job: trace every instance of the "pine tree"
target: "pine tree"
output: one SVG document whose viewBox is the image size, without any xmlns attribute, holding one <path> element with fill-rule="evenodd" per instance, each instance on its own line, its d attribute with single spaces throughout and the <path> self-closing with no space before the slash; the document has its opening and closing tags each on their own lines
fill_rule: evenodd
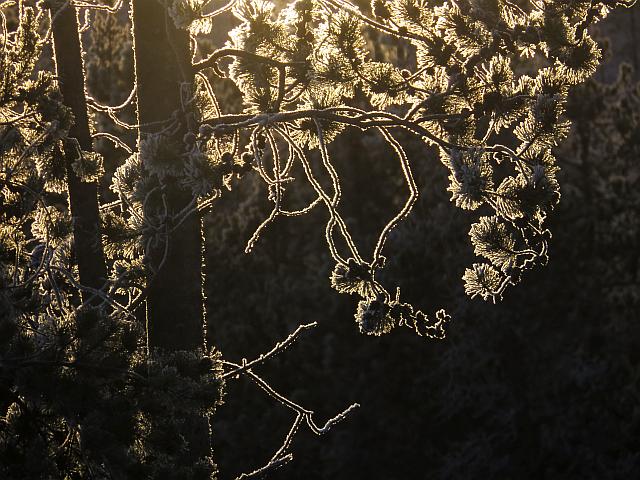
<svg viewBox="0 0 640 480">
<path fill-rule="evenodd" d="M 167 11 L 152 0 L 135 0 L 132 5 L 138 120 L 141 125 L 139 139 L 139 158 L 145 170 L 145 179 L 156 189 L 143 204 L 142 213 L 147 224 L 157 229 L 150 237 L 145 256 L 148 268 L 153 274 L 147 286 L 147 347 L 159 351 L 203 351 L 205 342 L 202 282 L 201 276 L 202 254 L 201 220 L 198 215 L 181 217 L 179 212 L 195 208 L 192 192 L 181 184 L 183 164 L 187 150 L 183 139 L 188 135 L 194 136 L 195 120 L 193 109 L 189 104 L 194 82 L 189 63 L 189 38 L 187 32 L 175 29 Z M 178 430 L 189 440 L 184 462 L 193 463 L 210 455 L 207 420 L 197 416 L 183 420 L 187 423 Z"/>
<path fill-rule="evenodd" d="M 115 15 L 124 4 L 3 2 L 0 6 L 2 53 L 0 116 L 2 301 L 2 406 L 5 418 L 0 436 L 1 474 L 18 479 L 24 467 L 31 478 L 211 478 L 215 475 L 205 418 L 214 412 L 223 382 L 243 374 L 296 416 L 288 434 L 269 462 L 246 476 L 261 476 L 291 460 L 292 436 L 303 422 L 319 436 L 348 415 L 352 406 L 319 427 L 311 411 L 277 392 L 253 370 L 296 340 L 311 324 L 302 326 L 273 349 L 251 361 L 232 362 L 206 346 L 203 321 L 201 216 L 249 173 L 264 183 L 271 212 L 246 243 L 250 253 L 276 220 L 325 209 L 324 238 L 335 265 L 329 282 L 336 291 L 356 297 L 355 325 L 363 334 L 381 336 L 403 325 L 423 337 L 443 339 L 451 316 L 441 309 L 431 316 L 405 301 L 399 288 L 388 288 L 381 280 L 389 236 L 410 213 L 420 195 L 401 135 L 411 134 L 437 153 L 448 176 L 452 203 L 478 217 L 468 232 L 475 254 L 483 259 L 466 270 L 463 284 L 468 295 L 496 301 L 529 270 L 546 262 L 550 237 L 546 221 L 560 199 L 555 149 L 568 133 L 567 94 L 596 71 L 601 52 L 587 29 L 616 7 L 634 4 L 626 1 L 374 0 L 368 10 L 344 0 L 297 0 L 282 8 L 265 1 L 233 1 L 215 10 L 206 0 L 133 0 L 132 18 L 136 80 L 125 103 L 111 107 L 86 98 L 80 36 L 98 9 Z M 373 131 L 396 160 L 406 196 L 398 211 L 382 227 L 368 253 L 351 229 L 341 202 L 348 181 L 337 172 L 330 148 L 347 131 Z M 99 134 L 132 155 L 110 174 L 112 202 L 98 203 L 98 185 L 106 180 L 100 156 L 92 151 L 92 137 Z M 367 47 L 367 30 L 402 45 L 410 54 L 394 60 L 374 57 Z M 135 148 L 108 132 L 94 132 L 86 106 L 139 136 Z M 216 49 L 203 40 L 229 11 L 237 22 L 224 46 Z M 228 111 L 216 94 L 223 77 L 241 95 L 241 111 Z M 138 123 L 125 123 L 117 115 L 135 103 Z M 45 60 L 52 35 L 57 72 L 55 76 Z M 146 303 L 146 326 L 138 319 Z"/>
<path fill-rule="evenodd" d="M 92 141 L 88 120 L 84 84 L 84 73 L 76 13 L 71 7 L 60 10 L 52 23 L 52 31 L 55 51 L 56 71 L 64 103 L 70 110 L 75 119 L 69 132 L 70 139 L 64 144 L 60 155 L 64 155 L 66 164 L 69 199 L 73 221 L 75 253 L 79 270 L 79 281 L 94 290 L 101 290 L 105 283 L 107 275 L 100 232 L 97 185 L 101 166 L 101 159 L 93 152 Z M 88 173 L 93 175 L 88 178 L 82 176 Z M 85 291 L 82 296 L 87 296 L 90 292 Z M 94 303 L 100 300 L 94 295 Z M 54 10 L 58 9 L 60 4 L 56 4 Z"/>
</svg>

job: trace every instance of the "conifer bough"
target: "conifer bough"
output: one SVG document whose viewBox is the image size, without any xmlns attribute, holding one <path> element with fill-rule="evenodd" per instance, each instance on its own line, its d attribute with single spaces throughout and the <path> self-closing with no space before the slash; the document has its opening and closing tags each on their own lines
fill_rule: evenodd
<svg viewBox="0 0 640 480">
<path fill-rule="evenodd" d="M 193 37 L 211 30 L 214 16 L 230 9 L 241 24 L 232 31 L 226 45 L 192 64 L 207 93 L 211 91 L 203 71 L 231 78 L 242 94 L 244 112 L 228 115 L 216 108 L 201 118 L 196 145 L 205 155 L 233 138 L 250 138 L 246 145 L 230 142 L 229 153 L 242 150 L 272 191 L 273 211 L 249 242 L 249 251 L 266 225 L 278 215 L 300 215 L 322 204 L 330 214 L 325 236 L 336 265 L 330 281 L 337 290 L 361 297 L 356 318 L 363 333 L 379 335 L 398 325 L 408 325 L 429 336 L 442 338 L 448 317 L 442 310 L 432 322 L 421 312 L 401 302 L 375 279 L 384 264 L 383 249 L 389 232 L 408 215 L 418 196 L 410 162 L 399 140 L 402 129 L 438 148 L 441 162 L 449 171 L 451 199 L 458 207 L 483 214 L 469 231 L 475 253 L 485 261 L 468 267 L 463 278 L 467 294 L 497 301 L 508 287 L 519 282 L 524 271 L 546 263 L 550 234 L 544 222 L 559 200 L 558 168 L 552 149 L 568 134 L 569 123 L 563 115 L 568 91 L 594 73 L 602 53 L 587 28 L 607 15 L 614 7 L 632 6 L 635 2 L 458 0 L 373 0 L 369 8 L 360 8 L 346 0 L 300 0 L 280 8 L 269 2 L 229 2 L 226 7 L 211 12 L 206 1 L 174 1 L 170 10 L 177 25 L 190 30 Z M 373 252 L 362 254 L 340 214 L 341 189 L 346 180 L 337 177 L 327 147 L 346 128 L 377 131 L 397 155 L 408 191 L 405 205 L 381 231 Z M 402 63 L 376 60 L 366 47 L 367 31 L 376 30 L 412 52 Z M 317 194 L 316 200 L 304 208 L 287 206 L 286 192 L 296 184 L 290 173 L 297 162 Z M 314 169 L 325 170 L 332 180 L 331 189 L 322 186 Z M 311 151 L 320 150 L 322 166 L 314 165 L 309 156 Z M 224 59 L 229 64 L 225 72 L 221 64 Z"/>
<path fill-rule="evenodd" d="M 362 333 L 381 336 L 402 325 L 430 338 L 443 338 L 450 318 L 442 309 L 430 317 L 401 299 L 400 290 L 384 287 L 377 278 L 390 251 L 384 247 L 391 231 L 410 214 L 419 193 L 402 141 L 411 134 L 436 151 L 449 176 L 451 200 L 460 209 L 478 212 L 468 234 L 479 261 L 468 268 L 463 278 L 467 295 L 495 301 L 530 268 L 546 264 L 550 235 L 545 222 L 560 198 L 554 149 L 570 130 L 564 112 L 568 92 L 593 74 L 602 55 L 588 28 L 617 7 L 631 7 L 634 1 L 474 0 L 375 0 L 365 8 L 343 0 L 299 0 L 282 6 L 263 1 L 233 0 L 215 9 L 210 0 L 134 0 L 134 6 L 154 8 L 160 52 L 152 58 L 151 33 L 138 30 L 136 64 L 139 75 L 124 103 L 110 107 L 85 94 L 80 32 L 92 29 L 93 14 L 118 14 L 125 2 L 57 1 L 0 0 L 0 369 L 3 424 L 0 434 L 0 477 L 9 478 L 212 478 L 216 470 L 210 455 L 207 432 L 185 430 L 215 411 L 224 381 L 244 374 L 296 416 L 283 444 L 264 465 L 241 478 L 260 477 L 289 461 L 292 437 L 304 421 L 315 434 L 323 434 L 355 408 L 355 404 L 318 427 L 311 411 L 279 393 L 252 370 L 283 350 L 314 324 L 305 325 L 254 361 L 231 362 L 205 345 L 200 276 L 201 247 L 200 218 L 224 192 L 252 172 L 266 184 L 272 211 L 246 243 L 249 252 L 277 216 L 302 216 L 318 207 L 326 210 L 325 238 L 335 265 L 329 282 L 337 291 L 357 296 L 356 323 Z M 337 173 L 329 146 L 346 131 L 375 131 L 396 156 L 407 192 L 404 204 L 379 233 L 372 251 L 364 252 L 345 221 L 340 203 L 347 180 Z M 132 154 L 113 174 L 111 189 L 117 200 L 100 204 L 97 192 L 104 175 L 101 156 L 92 151 L 91 138 L 101 136 Z M 96 132 L 86 106 L 121 129 L 139 133 L 136 146 L 110 132 Z M 215 94 L 220 77 L 227 77 L 241 93 L 242 107 L 232 112 Z M 224 13 L 237 21 L 225 44 L 212 49 L 207 39 Z M 366 48 L 371 32 L 409 53 L 402 57 L 380 56 Z M 312 189 L 316 197 L 304 206 L 291 201 L 296 187 Z M 42 61 L 54 37 L 57 76 Z M 135 104 L 139 116 L 135 125 L 123 120 L 123 112 Z M 178 275 L 181 254 L 190 260 L 189 278 Z M 149 330 L 139 319 L 144 302 L 149 306 Z M 182 323 L 190 334 L 179 339 Z"/>
</svg>

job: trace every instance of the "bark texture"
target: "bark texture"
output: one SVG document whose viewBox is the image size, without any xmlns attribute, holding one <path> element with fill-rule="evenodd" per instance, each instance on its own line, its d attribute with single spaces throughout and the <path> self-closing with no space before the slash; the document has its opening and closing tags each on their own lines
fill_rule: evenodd
<svg viewBox="0 0 640 480">
<path fill-rule="evenodd" d="M 202 275 L 202 242 L 201 219 L 194 215 L 185 220 L 178 228 L 147 252 L 147 261 L 156 272 L 149 285 L 147 300 L 147 327 L 149 348 L 166 351 L 197 350 L 204 346 Z M 182 111 L 180 96 L 181 85 L 193 86 L 193 78 L 190 67 L 189 40 L 187 32 L 176 30 L 164 7 L 156 0 L 132 0 L 132 15 L 139 124 L 153 124 L 140 127 L 140 134 L 151 133 L 158 130 L 157 122 L 163 122 L 177 115 L 183 127 L 173 133 L 174 141 L 181 144 L 186 128 L 187 112 Z M 211 454 L 208 419 L 203 416 L 195 415 L 184 419 L 180 433 L 190 445 L 179 461 L 183 465 L 194 464 Z M 178 180 L 169 176 L 164 179 L 164 199 L 169 215 L 174 215 L 183 210 L 192 201 L 192 193 L 181 188 Z"/>
<path fill-rule="evenodd" d="M 156 269 L 162 264 L 151 284 L 147 299 L 147 323 L 150 346 L 170 350 L 191 350 L 203 346 L 203 301 L 201 285 L 201 219 L 192 215 L 168 239 L 167 255 L 164 244 L 154 247 L 147 257 Z M 180 85 L 184 83 L 192 84 L 189 65 L 189 40 L 187 32 L 176 30 L 170 18 L 166 18 L 165 10 L 156 0 L 133 0 L 133 18 L 139 123 L 146 124 L 165 121 L 181 110 Z M 192 193 L 183 190 L 175 179 L 167 178 L 165 192 L 169 213 L 174 214 L 181 211 L 191 201 Z M 141 128 L 142 135 L 158 129 L 156 125 Z M 175 142 L 181 142 L 184 130 L 175 133 Z"/>
<path fill-rule="evenodd" d="M 63 152 L 66 162 L 67 178 L 70 206 L 73 222 L 74 246 L 81 284 L 94 289 L 103 288 L 107 275 L 100 229 L 98 194 L 98 186 L 96 182 L 83 182 L 75 173 L 71 165 L 78 156 L 78 146 L 84 151 L 91 152 L 93 148 L 88 119 L 84 78 L 84 72 L 76 9 L 68 4 L 55 14 L 52 27 L 54 44 L 56 69 L 64 102 L 73 111 L 74 121 L 68 137 L 78 140 L 77 145 L 72 141 L 65 141 Z M 83 299 L 91 297 L 91 292 L 83 291 Z M 101 302 L 100 297 L 94 297 L 94 302 Z"/>
</svg>

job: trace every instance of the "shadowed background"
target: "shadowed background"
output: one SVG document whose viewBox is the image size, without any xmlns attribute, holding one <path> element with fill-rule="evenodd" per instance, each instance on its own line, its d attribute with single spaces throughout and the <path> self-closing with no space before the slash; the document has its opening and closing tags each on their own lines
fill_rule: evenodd
<svg viewBox="0 0 640 480">
<path fill-rule="evenodd" d="M 527 276 L 499 305 L 466 298 L 460 277 L 473 258 L 467 235 L 471 218 L 448 202 L 446 171 L 434 153 L 408 137 L 404 139 L 422 196 L 411 217 L 395 231 L 386 248 L 388 260 L 384 276 L 402 286 L 403 298 L 428 312 L 444 306 L 454 317 L 446 341 L 429 341 L 399 330 L 380 338 L 360 335 L 353 317 L 357 300 L 338 295 L 328 284 L 333 264 L 324 241 L 325 212 L 318 210 L 302 218 L 278 219 L 265 231 L 250 256 L 244 253 L 245 243 L 270 210 L 266 191 L 257 179 L 248 178 L 222 199 L 206 221 L 206 284 L 209 340 L 230 360 L 249 359 L 267 350 L 301 323 L 318 322 L 319 326 L 258 372 L 292 399 L 315 411 L 319 423 L 357 401 L 362 407 L 320 439 L 301 428 L 293 443 L 294 461 L 272 476 L 281 479 L 623 479 L 640 478 L 640 265 L 638 256 L 640 236 L 640 125 L 637 118 L 640 102 L 626 76 L 614 89 L 589 84 L 575 93 L 568 112 L 575 124 L 572 135 L 558 151 L 562 199 L 550 222 L 553 238 L 548 266 Z M 346 131 L 330 146 L 331 153 L 344 183 L 343 215 L 362 246 L 370 248 L 377 232 L 400 207 L 405 196 L 396 159 L 375 134 Z M 246 379 L 228 382 L 226 400 L 213 419 L 214 452 L 224 480 L 264 464 L 281 443 L 293 419 L 291 412 L 276 404 Z M 594 78 L 611 85 L 619 79 L 621 62 L 639 68 L 640 5 L 630 12 L 616 12 L 601 27 L 600 40 L 611 39 L 606 61 Z M 109 104 L 123 101 L 111 92 L 125 92 L 132 69 L 120 60 L 127 42 L 93 42 L 86 53 L 91 92 Z M 107 161 L 116 164 L 121 160 L 104 145 Z"/>
</svg>

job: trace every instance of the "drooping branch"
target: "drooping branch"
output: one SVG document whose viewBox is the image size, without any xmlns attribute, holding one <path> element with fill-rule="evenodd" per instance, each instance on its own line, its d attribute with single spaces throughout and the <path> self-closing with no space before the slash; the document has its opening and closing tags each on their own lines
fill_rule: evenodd
<svg viewBox="0 0 640 480">
<path fill-rule="evenodd" d="M 236 480 L 245 480 L 263 477 L 272 471 L 281 467 L 293 459 L 293 455 L 288 450 L 299 427 L 304 420 L 311 432 L 317 435 L 323 435 L 331 430 L 331 428 L 344 419 L 360 405 L 355 403 L 336 415 L 330 418 L 321 426 L 314 421 L 314 411 L 304 407 L 278 392 L 266 381 L 254 372 L 253 368 L 259 366 L 265 361 L 282 352 L 295 342 L 303 332 L 315 327 L 318 323 L 314 323 L 299 326 L 284 340 L 278 343 L 267 352 L 260 355 L 255 359 L 247 362 L 244 358 L 240 364 L 229 361 L 223 361 L 223 365 L 232 368 L 224 373 L 221 378 L 237 378 L 239 374 L 245 375 L 255 383 L 269 396 L 285 407 L 295 412 L 296 416 L 282 443 L 265 465 L 250 472 L 241 474 Z"/>
</svg>

